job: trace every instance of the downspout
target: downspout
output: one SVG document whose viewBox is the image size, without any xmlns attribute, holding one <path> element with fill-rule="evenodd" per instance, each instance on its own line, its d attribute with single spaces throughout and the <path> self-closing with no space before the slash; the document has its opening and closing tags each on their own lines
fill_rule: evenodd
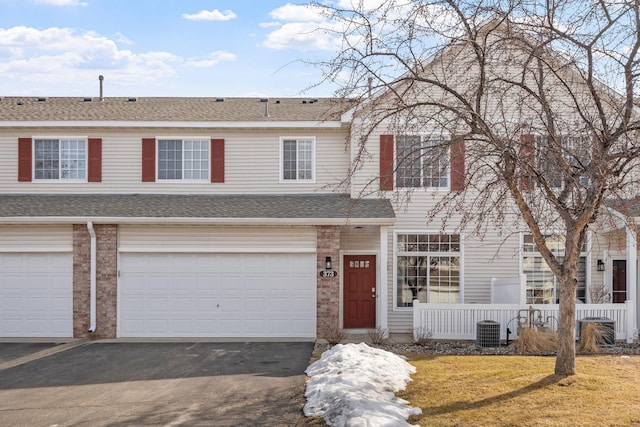
<svg viewBox="0 0 640 427">
<path fill-rule="evenodd" d="M 96 241 L 96 235 L 93 226 L 93 224 L 90 220 L 87 224 L 87 228 L 90 236 L 90 326 L 88 330 L 89 333 L 94 333 L 96 329 L 96 303 L 97 299 L 96 290 L 96 262 L 97 258 Z"/>
</svg>

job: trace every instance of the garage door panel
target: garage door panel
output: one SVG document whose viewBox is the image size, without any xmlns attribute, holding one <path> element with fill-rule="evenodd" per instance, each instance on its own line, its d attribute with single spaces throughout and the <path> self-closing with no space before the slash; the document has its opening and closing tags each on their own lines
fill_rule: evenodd
<svg viewBox="0 0 640 427">
<path fill-rule="evenodd" d="M 283 337 L 315 337 L 315 254 L 146 254 L 126 253 L 121 256 L 121 275 L 119 336 L 138 336 Z M 164 324 L 158 321 L 161 316 L 164 320 Z M 304 309 L 299 310 L 301 301 Z"/>
<path fill-rule="evenodd" d="M 73 293 L 72 274 L 73 262 L 71 253 L 23 252 L 19 253 L 0 253 L 0 337 L 71 337 L 73 333 L 73 306 L 72 297 Z"/>
</svg>

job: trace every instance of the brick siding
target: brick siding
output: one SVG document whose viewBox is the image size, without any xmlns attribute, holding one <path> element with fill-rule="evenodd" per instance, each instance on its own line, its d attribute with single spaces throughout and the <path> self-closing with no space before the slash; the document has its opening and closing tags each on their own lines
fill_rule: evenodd
<svg viewBox="0 0 640 427">
<path fill-rule="evenodd" d="M 97 255 L 96 266 L 96 292 L 97 298 L 96 329 L 95 333 L 89 333 L 90 321 L 90 288 L 91 284 L 90 253 L 90 237 L 86 224 L 75 224 L 73 228 L 73 329 L 74 337 L 82 337 L 94 339 L 116 338 L 117 306 L 117 225 L 95 225 Z"/>
<path fill-rule="evenodd" d="M 317 330 L 316 334 L 317 338 L 322 338 L 329 332 L 340 327 L 339 320 L 340 298 L 340 277 L 321 277 L 317 273 Z M 337 226 L 318 226 L 317 231 L 317 272 L 324 270 L 326 257 L 330 256 L 332 260 L 332 269 L 340 273 L 340 228 Z"/>
</svg>

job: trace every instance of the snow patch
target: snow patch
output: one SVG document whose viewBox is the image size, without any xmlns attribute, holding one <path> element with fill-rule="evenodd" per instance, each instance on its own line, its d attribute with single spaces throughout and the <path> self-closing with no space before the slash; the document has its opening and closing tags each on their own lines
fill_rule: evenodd
<svg viewBox="0 0 640 427">
<path fill-rule="evenodd" d="M 308 382 L 305 395 L 307 400 L 304 410 L 306 417 L 320 416 L 331 426 L 365 427 L 372 426 L 411 426 L 407 421 L 409 415 L 421 415 L 421 409 L 408 406 L 408 402 L 395 396 L 394 393 L 403 390 L 411 380 L 410 375 L 417 370 L 402 357 L 387 351 L 370 347 L 364 343 L 359 344 L 339 344 L 324 352 L 319 360 L 310 365 L 305 371 L 310 378 Z"/>
</svg>

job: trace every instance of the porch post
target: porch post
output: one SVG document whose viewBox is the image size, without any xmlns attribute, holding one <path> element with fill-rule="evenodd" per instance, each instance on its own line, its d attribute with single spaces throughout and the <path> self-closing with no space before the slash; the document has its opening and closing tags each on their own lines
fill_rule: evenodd
<svg viewBox="0 0 640 427">
<path fill-rule="evenodd" d="M 381 330 L 386 330 L 388 336 L 388 267 L 389 263 L 388 256 L 388 226 L 380 226 L 380 258 L 378 262 L 378 273 L 377 275 L 379 279 L 378 306 L 378 325 Z"/>
<path fill-rule="evenodd" d="M 637 247 L 636 234 L 628 224 L 625 228 L 626 232 L 626 238 L 627 278 L 626 276 L 628 289 L 627 297 L 631 302 L 632 306 L 631 311 L 634 315 L 628 318 L 632 321 L 627 326 L 628 330 L 631 330 L 631 335 L 637 329 L 638 319 L 640 317 L 640 313 L 638 310 L 638 303 L 637 299 L 638 295 L 637 288 L 638 284 L 637 277 Z M 626 342 L 630 342 L 628 336 Z"/>
</svg>

